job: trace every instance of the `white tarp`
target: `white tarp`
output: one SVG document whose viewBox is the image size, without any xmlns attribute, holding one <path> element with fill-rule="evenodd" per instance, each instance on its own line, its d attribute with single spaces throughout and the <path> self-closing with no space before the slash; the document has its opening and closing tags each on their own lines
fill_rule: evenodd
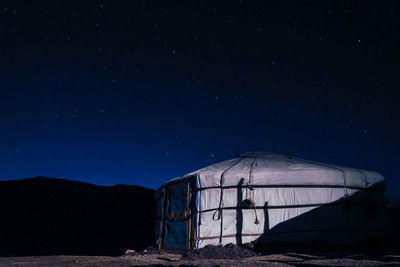
<svg viewBox="0 0 400 267">
<path fill-rule="evenodd" d="M 243 243 L 255 240 L 264 234 L 275 229 L 283 223 L 330 203 L 353 196 L 358 192 L 378 184 L 384 184 L 384 178 L 378 173 L 369 171 L 331 165 L 309 161 L 285 155 L 261 152 L 250 152 L 240 155 L 236 158 L 218 163 L 188 174 L 175 180 L 184 179 L 188 177 L 196 177 L 196 207 L 197 211 L 196 228 L 197 241 L 195 247 L 199 248 L 211 244 Z M 345 227 L 345 220 L 340 220 L 340 226 L 334 224 L 328 227 L 336 227 L 335 231 Z M 302 236 L 308 228 L 316 227 L 315 224 L 301 226 Z M 384 187 L 378 187 L 372 194 L 379 195 L 383 193 Z M 340 216 L 348 216 L 345 209 L 341 206 Z M 365 201 L 365 195 L 357 197 L 360 201 Z M 285 227 L 285 231 L 290 231 L 290 225 Z M 322 229 L 326 226 L 317 226 Z"/>
</svg>

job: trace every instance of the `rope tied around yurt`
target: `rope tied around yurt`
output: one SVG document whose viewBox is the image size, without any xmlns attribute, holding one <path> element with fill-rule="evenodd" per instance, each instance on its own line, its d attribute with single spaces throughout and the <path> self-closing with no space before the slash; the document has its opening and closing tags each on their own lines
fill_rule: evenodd
<svg viewBox="0 0 400 267">
<path fill-rule="evenodd" d="M 212 218 L 214 221 L 218 221 L 221 218 L 222 214 L 222 207 L 221 202 L 223 201 L 220 201 L 218 208 L 217 208 L 212 217 Z M 218 215 L 218 216 L 216 219 L 215 216 Z M 222 192 L 221 190 L 221 196 L 222 194 L 223 190 Z"/>
<path fill-rule="evenodd" d="M 248 182 L 246 186 L 250 191 L 248 199 L 250 202 L 250 207 L 253 207 L 255 215 L 255 219 L 254 224 L 259 224 L 259 222 L 257 214 L 256 205 L 254 200 L 254 188 L 252 183 L 253 181 L 253 168 L 255 163 L 257 159 L 257 157 L 255 157 L 249 169 L 249 175 Z M 247 195 L 247 190 L 246 192 L 246 197 Z"/>
<path fill-rule="evenodd" d="M 231 165 L 222 172 L 220 178 L 220 195 L 218 207 L 216 211 L 214 212 L 213 217 L 212 217 L 214 221 L 216 221 L 220 220 L 220 229 L 219 244 L 223 243 L 222 242 L 223 228 L 223 216 L 222 212 L 223 196 L 223 192 L 224 176 L 227 171 L 236 165 L 241 161 L 244 159 L 240 158 L 237 160 Z M 217 218 L 215 218 L 215 216 L 217 213 Z"/>
<path fill-rule="evenodd" d="M 258 225 L 259 223 L 259 222 L 256 210 L 256 206 L 255 202 L 251 199 L 249 199 L 250 203 L 250 205 L 253 209 L 255 214 L 255 219 L 254 224 Z"/>
<path fill-rule="evenodd" d="M 324 167 L 331 169 L 332 169 L 341 173 L 343 178 L 343 186 L 344 194 L 342 198 L 343 205 L 344 205 L 346 209 L 350 209 L 351 207 L 349 202 L 347 201 L 349 196 L 348 191 L 348 186 L 346 180 L 346 171 L 340 168 L 335 166 L 331 166 L 326 164 L 321 163 L 317 163 L 307 160 L 297 158 L 298 161 L 300 161 L 313 164 L 317 164 Z"/>
</svg>

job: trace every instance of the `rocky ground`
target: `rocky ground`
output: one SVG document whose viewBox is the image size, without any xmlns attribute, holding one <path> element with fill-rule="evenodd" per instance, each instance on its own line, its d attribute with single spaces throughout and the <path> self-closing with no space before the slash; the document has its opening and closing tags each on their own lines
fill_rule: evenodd
<svg viewBox="0 0 400 267">
<path fill-rule="evenodd" d="M 173 251 L 159 251 L 151 248 L 138 252 L 133 252 L 119 257 L 97 256 L 46 256 L 24 257 L 12 257 L 0 258 L 0 266 L 400 266 L 400 251 L 396 250 L 378 250 L 364 252 L 352 253 L 340 252 L 308 253 L 288 252 L 284 253 L 262 254 L 255 251 L 252 247 L 244 246 L 228 245 L 224 247 L 216 247 L 212 246 L 191 252 Z"/>
</svg>

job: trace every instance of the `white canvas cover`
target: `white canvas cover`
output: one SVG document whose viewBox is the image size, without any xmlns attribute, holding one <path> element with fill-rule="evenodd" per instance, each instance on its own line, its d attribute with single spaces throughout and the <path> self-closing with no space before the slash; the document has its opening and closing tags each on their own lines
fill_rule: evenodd
<svg viewBox="0 0 400 267">
<path fill-rule="evenodd" d="M 231 159 L 209 166 L 170 181 L 175 182 L 195 177 L 195 188 L 193 192 L 195 200 L 195 209 L 190 213 L 195 215 L 195 223 L 194 248 L 200 248 L 210 244 L 244 243 L 253 241 L 260 237 L 264 242 L 287 241 L 301 241 L 319 238 L 332 238 L 324 232 L 347 231 L 357 228 L 353 217 L 369 223 L 363 229 L 375 228 L 380 223 L 378 217 L 366 219 L 362 216 L 352 216 L 356 213 L 363 214 L 365 206 L 359 205 L 350 212 L 346 204 L 346 198 L 358 203 L 373 200 L 379 202 L 384 190 L 384 178 L 379 173 L 363 170 L 337 166 L 314 162 L 280 154 L 261 152 L 248 152 Z M 309 219 L 306 214 L 317 208 L 318 214 Z M 326 205 L 342 201 L 333 208 Z M 341 219 L 324 217 L 333 216 L 332 212 Z M 334 242 L 348 242 L 340 239 Z"/>
</svg>

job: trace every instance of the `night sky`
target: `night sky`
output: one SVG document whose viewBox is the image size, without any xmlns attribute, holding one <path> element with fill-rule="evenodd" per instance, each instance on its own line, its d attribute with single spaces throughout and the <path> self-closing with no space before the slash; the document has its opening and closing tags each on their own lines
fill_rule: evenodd
<svg viewBox="0 0 400 267">
<path fill-rule="evenodd" d="M 39 175 L 77 180 L 101 185 L 132 184 L 156 188 L 169 179 L 248 151 L 266 151 L 284 153 L 311 160 L 377 171 L 386 176 L 388 193 L 400 194 L 400 178 L 397 170 L 400 158 L 400 110 L 397 92 L 400 88 L 400 3 L 396 1 L 299 1 L 293 2 L 263 1 L 18 1 L 0 2 L 0 138 L 0 180 L 25 178 Z"/>
</svg>

